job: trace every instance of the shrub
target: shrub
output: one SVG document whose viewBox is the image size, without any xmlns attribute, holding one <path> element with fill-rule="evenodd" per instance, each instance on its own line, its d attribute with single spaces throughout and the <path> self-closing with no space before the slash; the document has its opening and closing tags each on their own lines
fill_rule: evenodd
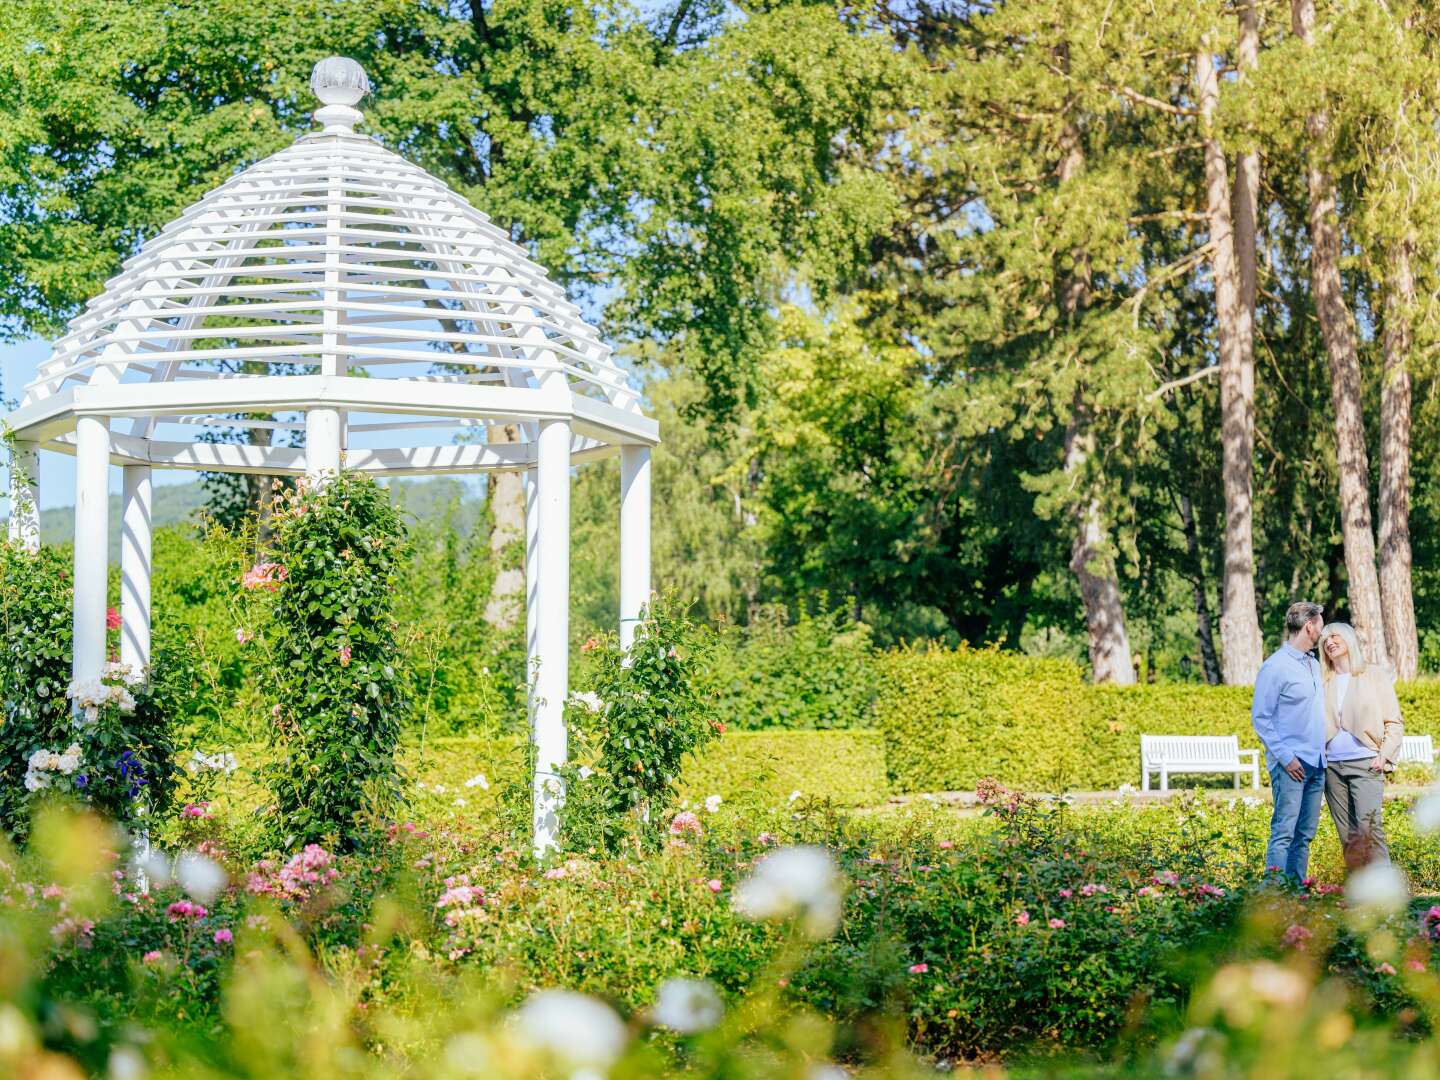
<svg viewBox="0 0 1440 1080">
<path fill-rule="evenodd" d="M 397 569 L 405 559 L 405 530 L 385 490 L 366 476 L 344 472 L 321 486 L 287 495 L 275 510 L 270 561 L 256 565 L 241 583 L 255 597 L 271 596 L 270 620 L 261 636 L 268 658 L 268 680 L 277 751 L 265 774 L 277 804 L 279 833 L 286 848 L 332 836 L 348 847 L 357 843 L 369 821 L 388 812 L 401 793 L 395 755 L 408 702 L 403 694 L 393 614 Z"/>
<path fill-rule="evenodd" d="M 1140 783 L 1139 738 L 1140 734 L 1237 735 L 1243 748 L 1260 746 L 1250 722 L 1251 688 L 1151 683 L 1126 687 L 1089 685 L 1078 666 L 1065 660 L 1041 659 L 993 650 L 930 648 L 895 649 L 877 657 L 877 721 L 885 736 L 888 768 L 896 789 L 904 791 L 969 790 L 985 775 L 1038 790 L 1106 790 Z M 1408 734 L 1440 734 L 1440 679 L 1403 684 L 1399 689 Z"/>
<path fill-rule="evenodd" d="M 795 732 L 766 731 L 762 732 L 730 732 L 688 759 L 681 776 L 681 793 L 694 803 L 718 793 L 728 803 L 784 804 L 794 790 L 808 798 L 829 799 L 841 806 L 864 806 L 882 802 L 888 790 L 883 739 L 878 731 Z"/>
<path fill-rule="evenodd" d="M 0 826 L 13 837 L 24 837 L 35 802 L 59 798 L 85 801 L 118 821 L 134 824 L 144 813 L 162 813 L 168 807 L 178 773 L 170 731 L 171 710 L 183 695 L 184 667 L 174 662 L 179 649 L 163 627 L 153 669 L 137 673 L 110 663 L 98 685 L 71 685 L 73 589 L 65 559 L 48 547 L 34 553 L 0 542 L 0 633 L 3 637 L 5 662 L 0 668 L 0 700 L 4 709 L 0 730 Z"/>
<path fill-rule="evenodd" d="M 591 690 L 575 695 L 566 707 L 575 749 L 563 774 L 568 789 L 563 831 L 568 848 L 613 850 L 624 835 L 636 831 L 653 841 L 660 837 L 666 809 L 675 798 L 677 781 L 685 756 L 711 740 L 722 726 L 711 718 L 699 687 L 704 679 L 711 641 L 674 601 L 661 597 L 645 607 L 630 648 L 622 651 L 614 635 L 589 639 L 584 648 L 589 657 Z"/>
<path fill-rule="evenodd" d="M 782 608 L 769 608 L 746 627 L 724 626 L 718 636 L 713 676 L 716 716 L 730 727 L 743 730 L 870 728 L 873 724 L 875 689 L 874 655 L 868 626 L 847 622 L 843 611 L 814 615 L 804 612 L 792 623 Z"/>
<path fill-rule="evenodd" d="M 71 706 L 67 696 L 72 660 L 72 590 L 64 560 L 53 549 L 43 548 L 34 554 L 0 540 L 0 633 L 3 637 L 4 656 L 0 666 L 0 707 L 3 711 L 3 725 L 0 729 L 0 827 L 13 836 L 23 835 L 27 826 L 29 797 L 24 783 L 30 753 L 42 747 L 63 750 L 74 736 L 70 721 Z"/>
</svg>

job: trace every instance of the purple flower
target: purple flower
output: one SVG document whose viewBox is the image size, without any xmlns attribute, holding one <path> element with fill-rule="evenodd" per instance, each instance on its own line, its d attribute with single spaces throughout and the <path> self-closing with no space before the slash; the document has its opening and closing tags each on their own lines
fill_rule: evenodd
<svg viewBox="0 0 1440 1080">
<path fill-rule="evenodd" d="M 88 776 L 85 774 L 78 774 L 74 780 L 75 787 L 82 789 L 86 787 L 89 782 Z"/>
</svg>

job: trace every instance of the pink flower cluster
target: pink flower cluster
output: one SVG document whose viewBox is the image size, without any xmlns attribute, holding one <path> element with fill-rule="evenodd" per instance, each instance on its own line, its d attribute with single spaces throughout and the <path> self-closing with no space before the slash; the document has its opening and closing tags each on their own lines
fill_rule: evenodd
<svg viewBox="0 0 1440 1080">
<path fill-rule="evenodd" d="M 1161 871 L 1152 876 L 1152 883 L 1157 886 L 1177 886 L 1180 880 L 1179 876 L 1176 872 L 1170 871 Z"/>
<path fill-rule="evenodd" d="M 188 900 L 181 900 L 170 904 L 166 909 L 171 923 L 176 923 L 186 919 L 200 920 L 206 917 L 209 913 L 207 909 L 201 905 Z"/>
<path fill-rule="evenodd" d="M 1425 931 L 1431 940 L 1440 940 L 1440 905 L 1435 905 L 1428 910 L 1423 921 Z"/>
<path fill-rule="evenodd" d="M 1282 943 L 1287 947 L 1299 950 L 1303 950 L 1307 941 L 1313 936 L 1311 931 L 1307 928 L 1298 924 L 1293 924 L 1282 934 Z"/>
<path fill-rule="evenodd" d="M 246 889 L 253 895 L 264 895 L 282 899 L 304 901 L 339 878 L 341 873 L 334 865 L 335 857 L 318 844 L 309 844 L 277 870 L 271 860 L 262 860 L 247 877 Z"/>
<path fill-rule="evenodd" d="M 1080 892 L 1083 897 L 1090 897 L 1099 894 L 1103 894 L 1109 891 L 1105 884 L 1087 883 L 1081 887 Z"/>
<path fill-rule="evenodd" d="M 272 591 L 276 590 L 281 582 L 285 581 L 288 576 L 288 569 L 279 563 L 270 562 L 258 563 L 242 576 L 242 587 L 248 590 L 255 590 L 260 589 Z"/>
<path fill-rule="evenodd" d="M 203 802 L 194 804 L 188 804 L 181 810 L 181 816 L 185 818 L 204 819 L 208 819 L 212 816 L 208 810 L 208 803 Z"/>
<path fill-rule="evenodd" d="M 681 811 L 675 815 L 670 824 L 669 831 L 672 835 L 679 836 L 689 835 L 700 836 L 703 830 L 700 820 L 693 811 Z"/>
<path fill-rule="evenodd" d="M 50 928 L 50 932 L 56 943 L 71 941 L 78 947 L 84 949 L 92 948 L 93 942 L 93 932 L 95 924 L 92 919 L 71 917 L 67 916 Z"/>
</svg>

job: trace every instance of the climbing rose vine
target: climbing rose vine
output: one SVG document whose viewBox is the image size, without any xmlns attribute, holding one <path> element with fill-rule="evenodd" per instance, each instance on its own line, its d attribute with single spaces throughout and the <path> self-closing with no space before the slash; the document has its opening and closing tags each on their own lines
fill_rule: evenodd
<svg viewBox="0 0 1440 1080">
<path fill-rule="evenodd" d="M 267 660 L 271 717 L 277 753 L 265 774 L 275 800 L 276 840 L 287 849 L 325 840 L 355 847 L 372 821 L 384 815 L 398 797 L 400 788 L 395 752 L 408 703 L 403 692 L 394 616 L 396 576 L 406 554 L 406 531 L 387 491 L 362 474 L 344 473 L 319 486 L 302 487 L 278 497 L 270 548 L 239 584 L 252 603 L 269 604 L 268 627 L 259 635 Z"/>
</svg>

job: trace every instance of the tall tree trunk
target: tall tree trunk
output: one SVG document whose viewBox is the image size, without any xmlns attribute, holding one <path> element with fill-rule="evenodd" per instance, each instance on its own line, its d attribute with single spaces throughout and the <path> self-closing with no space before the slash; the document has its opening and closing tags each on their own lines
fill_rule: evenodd
<svg viewBox="0 0 1440 1080">
<path fill-rule="evenodd" d="M 485 620 L 498 630 L 507 630 L 517 623 L 523 609 L 525 578 L 523 547 L 518 561 L 514 556 L 516 542 L 523 546 L 526 532 L 525 519 L 526 512 L 523 475 L 515 470 L 491 474 L 488 492 L 493 523 L 489 547 L 498 567 L 484 613 Z M 492 441 L 500 443 L 516 443 L 520 436 L 517 425 L 505 425 L 492 435 Z"/>
<path fill-rule="evenodd" d="M 1410 324 L 1415 288 L 1409 240 L 1401 240 L 1392 245 L 1385 301 L 1384 358 L 1380 424 L 1379 547 L 1379 569 L 1385 636 L 1392 664 L 1400 679 L 1412 679 L 1418 674 L 1418 644 L 1411 576 L 1412 556 L 1408 522 L 1411 414 L 1411 387 L 1407 361 L 1411 346 Z"/>
<path fill-rule="evenodd" d="M 1099 500 L 1085 476 L 1095 451 L 1090 411 L 1081 383 L 1074 391 L 1071 418 L 1066 429 L 1064 471 L 1075 498 L 1071 513 L 1074 531 L 1070 566 L 1079 586 L 1085 614 L 1093 682 L 1133 685 L 1136 679 L 1115 566 Z M 1072 252 L 1073 271 L 1059 283 L 1060 307 L 1071 326 L 1088 302 L 1090 286 L 1089 256 L 1083 249 Z M 1064 131 L 1061 142 L 1062 155 L 1057 172 L 1059 183 L 1064 184 L 1084 169 L 1084 151 L 1079 130 L 1071 123 Z"/>
<path fill-rule="evenodd" d="M 1318 109 L 1306 119 L 1312 157 L 1307 167 L 1312 290 L 1329 362 L 1338 465 L 1340 505 L 1351 615 L 1362 646 L 1370 660 L 1388 665 L 1368 482 L 1368 458 L 1365 441 L 1360 369 L 1355 333 L 1344 294 L 1339 265 L 1341 245 L 1333 180 L 1314 155 L 1326 144 L 1327 112 Z M 1313 44 L 1315 15 L 1314 0 L 1292 0 L 1292 30 L 1307 46 Z"/>
<path fill-rule="evenodd" d="M 1223 148 L 1211 129 L 1219 93 L 1218 74 L 1208 40 L 1196 57 L 1197 92 L 1203 130 L 1207 213 L 1212 254 L 1220 364 L 1221 428 L 1223 459 L 1222 475 L 1225 501 L 1224 566 L 1221 624 L 1223 677 L 1227 684 L 1252 684 L 1263 658 L 1254 580 L 1253 526 L 1254 367 L 1253 362 L 1253 293 L 1250 307 L 1242 303 L 1235 228 L 1232 216 L 1227 163 Z M 1250 236 L 1251 275 L 1253 287 L 1253 217 Z"/>
<path fill-rule="evenodd" d="M 1185 537 L 1187 553 L 1193 568 L 1192 584 L 1196 619 L 1196 634 L 1206 682 L 1210 685 L 1219 685 L 1222 676 L 1213 641 L 1213 622 L 1205 586 L 1207 575 L 1191 500 L 1188 495 L 1181 494 L 1179 498 L 1183 531 Z"/>
</svg>

